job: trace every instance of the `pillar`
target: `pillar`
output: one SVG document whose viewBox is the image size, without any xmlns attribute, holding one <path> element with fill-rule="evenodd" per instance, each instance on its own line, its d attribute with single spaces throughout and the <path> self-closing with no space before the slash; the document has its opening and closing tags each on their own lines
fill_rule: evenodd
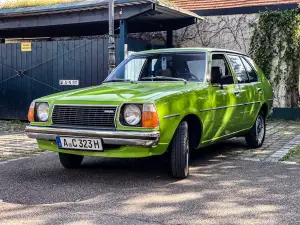
<svg viewBox="0 0 300 225">
<path fill-rule="evenodd" d="M 120 42 L 119 47 L 120 45 L 119 56 L 119 62 L 121 62 L 126 58 L 127 54 L 127 50 L 128 34 L 128 24 L 126 20 L 121 20 L 120 23 Z"/>
<path fill-rule="evenodd" d="M 173 30 L 168 30 L 167 33 L 167 48 L 172 48 L 173 46 Z"/>
</svg>

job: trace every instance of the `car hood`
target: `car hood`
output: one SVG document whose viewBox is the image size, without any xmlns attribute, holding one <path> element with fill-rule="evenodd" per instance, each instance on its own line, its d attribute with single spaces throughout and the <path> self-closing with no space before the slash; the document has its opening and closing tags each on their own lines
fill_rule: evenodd
<svg viewBox="0 0 300 225">
<path fill-rule="evenodd" d="M 190 83 L 186 84 L 183 82 L 144 82 L 138 83 L 120 82 L 117 83 L 107 83 L 97 86 L 69 91 L 60 93 L 43 98 L 43 100 L 51 101 L 52 99 L 56 103 L 65 103 L 82 104 L 90 102 L 90 103 L 95 102 L 107 103 L 107 104 L 127 102 L 148 102 L 154 101 L 159 98 L 173 94 L 187 91 L 192 88 L 197 84 L 192 84 Z"/>
</svg>

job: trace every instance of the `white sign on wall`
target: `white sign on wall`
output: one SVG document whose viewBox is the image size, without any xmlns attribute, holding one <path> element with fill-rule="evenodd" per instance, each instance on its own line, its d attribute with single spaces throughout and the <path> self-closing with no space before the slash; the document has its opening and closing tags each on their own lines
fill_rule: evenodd
<svg viewBox="0 0 300 225">
<path fill-rule="evenodd" d="M 79 84 L 79 80 L 59 80 L 59 85 L 64 85 L 67 86 L 65 85 L 69 86 L 67 85 L 72 86 L 78 86 Z"/>
</svg>

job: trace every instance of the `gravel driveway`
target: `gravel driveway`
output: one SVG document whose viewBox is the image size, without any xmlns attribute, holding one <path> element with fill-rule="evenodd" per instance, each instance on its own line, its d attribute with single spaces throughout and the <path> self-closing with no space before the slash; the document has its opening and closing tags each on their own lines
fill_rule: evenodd
<svg viewBox="0 0 300 225">
<path fill-rule="evenodd" d="M 278 163 L 246 161 L 242 160 L 216 159 L 216 155 L 213 151 L 209 153 L 199 153 L 193 156 L 190 178 L 180 181 L 172 179 L 165 173 L 166 166 L 163 161 L 154 159 L 132 160 L 107 160 L 85 158 L 82 169 L 76 170 L 66 170 L 61 167 L 55 153 L 49 153 L 0 165 L 0 224 L 119 224 L 265 224 L 300 224 L 300 210 L 299 179 L 300 167 Z"/>
</svg>

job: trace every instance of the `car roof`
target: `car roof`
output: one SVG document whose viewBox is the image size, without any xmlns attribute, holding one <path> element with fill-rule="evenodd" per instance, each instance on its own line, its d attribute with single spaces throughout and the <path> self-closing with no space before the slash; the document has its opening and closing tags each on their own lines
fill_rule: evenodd
<svg viewBox="0 0 300 225">
<path fill-rule="evenodd" d="M 195 51 L 199 52 L 221 52 L 232 53 L 247 56 L 249 56 L 244 53 L 243 53 L 236 51 L 226 49 L 216 48 L 199 48 L 196 47 L 192 48 L 171 48 L 161 49 L 151 50 L 143 51 L 135 53 L 133 54 L 143 54 L 160 53 L 165 53 L 182 52 L 191 52 Z"/>
</svg>

